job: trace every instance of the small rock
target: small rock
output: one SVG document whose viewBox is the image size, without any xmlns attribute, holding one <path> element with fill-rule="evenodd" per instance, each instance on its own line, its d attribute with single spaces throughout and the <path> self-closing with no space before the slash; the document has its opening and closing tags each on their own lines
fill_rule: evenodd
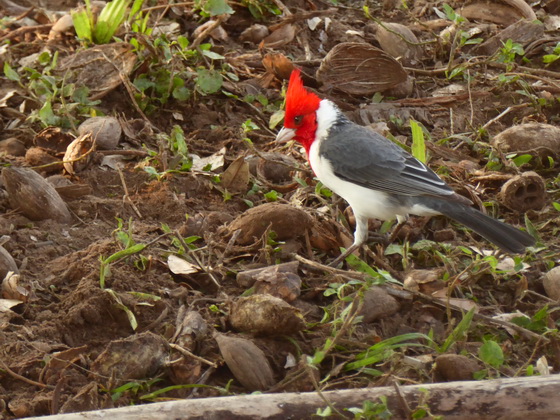
<svg viewBox="0 0 560 420">
<path fill-rule="evenodd" d="M 373 286 L 365 293 L 363 305 L 359 315 L 363 316 L 363 323 L 369 323 L 376 320 L 390 316 L 394 314 L 399 310 L 400 306 L 396 299 L 390 295 L 382 288 L 377 286 Z"/>
<path fill-rule="evenodd" d="M 208 332 L 208 325 L 202 316 L 197 311 L 188 311 L 185 306 L 181 306 L 177 315 L 176 322 L 176 328 L 175 333 L 172 339 L 173 342 L 188 350 L 193 351 L 196 345 L 196 343 L 204 338 Z"/>
<path fill-rule="evenodd" d="M 79 126 L 78 131 L 81 136 L 91 132 L 94 141 L 95 139 L 97 149 L 106 150 L 111 150 L 116 148 L 121 138 L 122 130 L 121 126 L 117 119 L 113 117 L 94 117 L 86 120 Z"/>
<path fill-rule="evenodd" d="M 233 305 L 230 312 L 229 321 L 233 328 L 242 332 L 265 335 L 290 335 L 302 330 L 305 326 L 303 318 L 299 310 L 279 298 L 270 295 L 262 294 L 256 294 L 251 296 L 239 298 Z"/>
<path fill-rule="evenodd" d="M 262 276 L 260 275 L 268 276 L 272 274 L 287 273 L 297 274 L 299 263 L 298 261 L 292 261 L 292 262 L 280 264 L 272 266 L 263 267 L 239 272 L 237 275 L 236 280 L 239 286 L 246 288 L 252 287 L 257 280 Z"/>
<path fill-rule="evenodd" d="M 429 295 L 446 287 L 446 283 L 442 280 L 443 276 L 443 271 L 438 269 L 432 270 L 427 270 L 417 269 L 409 272 L 404 279 L 404 287 L 409 290 L 418 291 Z"/>
<path fill-rule="evenodd" d="M 8 138 L 0 141 L 0 153 L 4 153 L 11 156 L 25 156 L 26 152 L 26 148 L 23 142 L 22 142 L 16 138 Z"/>
<path fill-rule="evenodd" d="M 78 390 L 77 394 L 65 402 L 58 413 L 71 413 L 87 411 L 91 411 L 99 409 L 99 399 L 98 384 L 95 382 L 91 382 Z"/>
<path fill-rule="evenodd" d="M 435 361 L 436 364 L 435 369 L 435 373 L 438 380 L 445 381 L 453 381 L 474 380 L 473 374 L 481 369 L 477 361 L 474 360 L 462 355 L 450 354 L 444 354 L 437 357 Z"/>
<path fill-rule="evenodd" d="M 249 42 L 257 44 L 270 34 L 269 29 L 265 25 L 259 24 L 254 24 L 246 29 L 240 34 L 239 39 L 244 42 Z"/>
<path fill-rule="evenodd" d="M 548 296 L 552 299 L 556 300 L 560 300 L 560 265 L 552 269 L 545 274 L 543 280 L 543 285 Z"/>
</svg>

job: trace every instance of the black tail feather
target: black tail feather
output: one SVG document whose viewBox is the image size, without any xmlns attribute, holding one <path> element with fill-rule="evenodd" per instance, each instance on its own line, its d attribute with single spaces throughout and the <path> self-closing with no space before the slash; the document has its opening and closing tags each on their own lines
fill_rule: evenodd
<svg viewBox="0 0 560 420">
<path fill-rule="evenodd" d="M 484 214 L 474 208 L 456 202 L 441 200 L 430 200 L 429 207 L 466 226 L 496 245 L 506 252 L 519 254 L 525 252 L 526 247 L 535 244 L 535 239 L 527 233 Z"/>
</svg>

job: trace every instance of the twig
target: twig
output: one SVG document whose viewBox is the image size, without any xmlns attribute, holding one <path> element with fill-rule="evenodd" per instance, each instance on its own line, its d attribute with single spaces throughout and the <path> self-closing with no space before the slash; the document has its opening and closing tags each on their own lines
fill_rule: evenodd
<svg viewBox="0 0 560 420">
<path fill-rule="evenodd" d="M 403 393 L 401 388 L 397 382 L 393 382 L 393 386 L 396 392 L 397 399 L 403 408 L 405 412 L 405 414 L 404 418 L 411 418 L 410 416 L 412 412 L 412 411 Z"/>
<path fill-rule="evenodd" d="M 169 343 L 169 346 L 173 349 L 178 351 L 184 355 L 192 358 L 208 365 L 214 368 L 215 368 L 219 367 L 214 363 L 201 357 L 196 355 L 179 345 L 171 343 Z"/>
<path fill-rule="evenodd" d="M 55 387 L 46 384 L 40 383 L 30 379 L 18 374 L 9 368 L 1 358 L 0 360 L 0 365 L 8 374 L 14 378 L 24 382 L 28 384 L 42 388 L 47 388 L 51 389 Z"/>
<path fill-rule="evenodd" d="M 146 157 L 150 156 L 148 152 L 143 151 L 139 150 L 135 150 L 125 149 L 127 150 L 119 149 L 114 149 L 112 150 L 97 150 L 96 152 L 103 155 L 112 155 L 131 156 Z"/>
<path fill-rule="evenodd" d="M 10 39 L 12 39 L 29 32 L 46 30 L 50 30 L 52 28 L 53 24 L 43 24 L 45 25 L 28 26 L 19 28 L 11 31 L 2 37 L 0 37 L 0 43 L 5 40 Z"/>
<path fill-rule="evenodd" d="M 145 8 L 141 9 L 141 12 L 148 12 L 153 10 L 164 9 L 165 9 L 170 6 L 175 7 L 189 6 L 193 6 L 195 2 L 178 2 L 180 3 L 175 3 L 170 5 L 168 4 L 159 5 Z"/>
<path fill-rule="evenodd" d="M 482 129 L 487 129 L 488 127 L 496 122 L 515 109 L 518 109 L 528 107 L 529 105 L 528 103 L 524 103 L 522 104 L 514 105 L 510 106 L 503 111 L 497 116 L 490 120 L 485 124 L 483 125 Z"/>
<path fill-rule="evenodd" d="M 123 197 L 123 203 L 126 199 L 141 220 L 142 216 L 136 205 L 134 203 L 130 197 L 126 182 L 122 171 L 121 168 L 117 167 L 117 170 L 124 190 L 125 194 Z"/>
<path fill-rule="evenodd" d="M 191 45 L 190 49 L 196 49 L 209 34 L 224 22 L 224 20 L 229 16 L 225 14 L 223 14 L 218 16 L 216 20 L 203 31 L 198 35 Z"/>
<path fill-rule="evenodd" d="M 202 263 L 198 257 L 195 252 L 189 252 L 189 254 L 194 260 L 201 270 L 205 272 L 211 279 L 218 288 L 221 289 L 221 285 L 215 277 L 211 270 L 202 264 Z M 186 251 L 190 251 L 190 249 L 179 232 L 176 229 L 175 236 L 179 241 L 185 250 Z"/>
</svg>

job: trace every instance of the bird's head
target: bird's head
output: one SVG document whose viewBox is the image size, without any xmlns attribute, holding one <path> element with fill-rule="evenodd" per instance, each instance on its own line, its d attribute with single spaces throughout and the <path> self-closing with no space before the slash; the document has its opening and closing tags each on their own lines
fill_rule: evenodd
<svg viewBox="0 0 560 420">
<path fill-rule="evenodd" d="M 300 71 L 296 69 L 292 71 L 286 96 L 286 105 L 284 122 L 284 126 L 277 135 L 276 140 L 279 142 L 285 142 L 294 139 L 302 144 L 308 153 L 311 145 L 315 139 L 315 135 L 317 128 L 317 111 L 320 105 L 321 99 L 315 94 L 307 90 L 304 86 L 301 78 Z"/>
</svg>

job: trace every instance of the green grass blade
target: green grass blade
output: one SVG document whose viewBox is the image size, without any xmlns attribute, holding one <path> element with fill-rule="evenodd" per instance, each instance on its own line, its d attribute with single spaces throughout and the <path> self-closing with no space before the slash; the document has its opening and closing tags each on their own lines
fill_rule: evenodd
<svg viewBox="0 0 560 420">
<path fill-rule="evenodd" d="M 422 162 L 426 164 L 426 149 L 424 135 L 421 125 L 417 121 L 410 119 L 410 125 L 412 133 L 412 155 Z"/>
</svg>

